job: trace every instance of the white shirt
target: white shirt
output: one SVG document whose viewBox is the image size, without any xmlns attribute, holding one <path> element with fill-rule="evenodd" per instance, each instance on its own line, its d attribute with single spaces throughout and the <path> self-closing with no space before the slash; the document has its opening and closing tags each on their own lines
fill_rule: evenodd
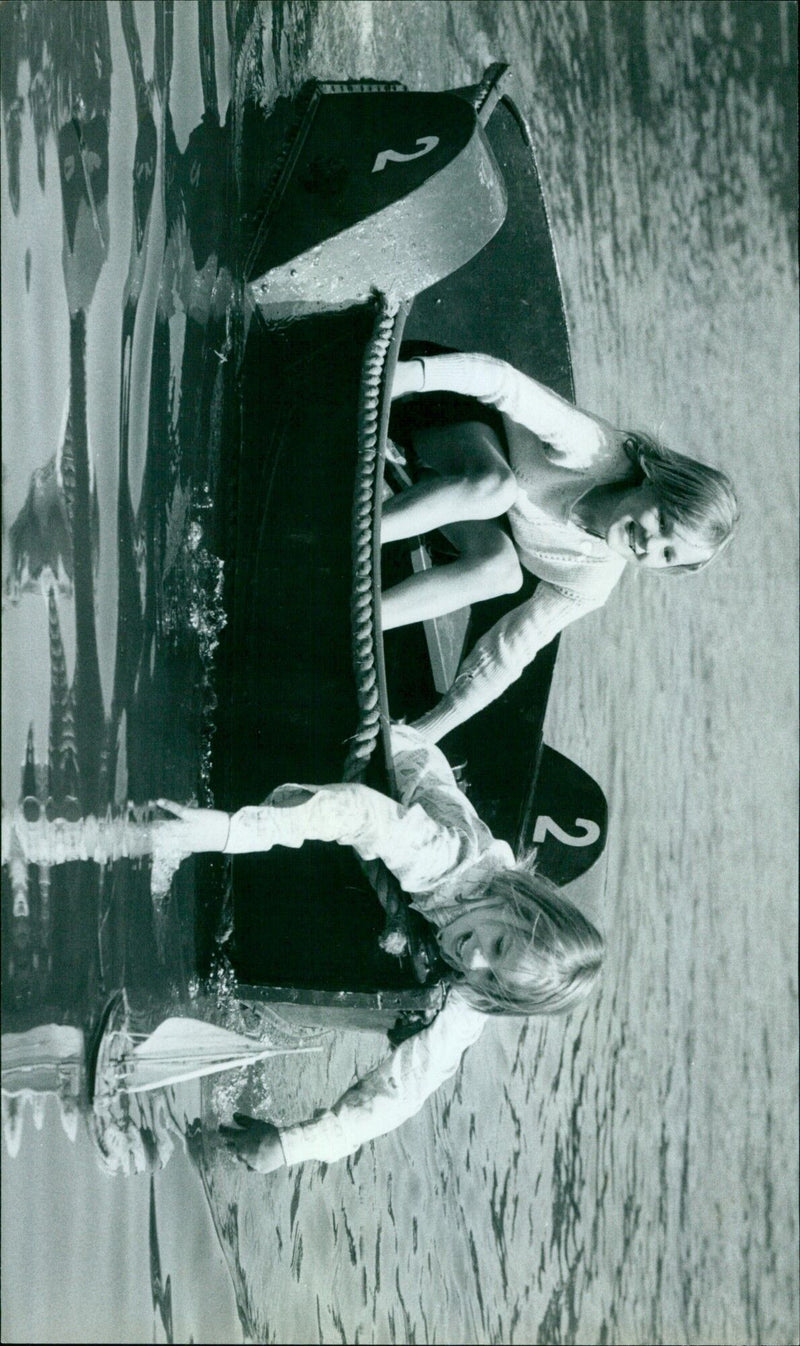
<svg viewBox="0 0 800 1346">
<path fill-rule="evenodd" d="M 391 738 L 401 803 L 359 784 L 280 787 L 265 805 L 245 808 L 233 816 L 226 851 L 234 853 L 267 849 L 274 844 L 297 846 L 310 839 L 350 844 L 364 860 L 380 858 L 396 876 L 415 907 L 434 925 L 441 929 L 469 903 L 481 900 L 491 874 L 514 865 L 514 855 L 507 843 L 495 839 L 459 788 L 443 753 L 409 726 L 394 726 Z M 440 1013 L 430 1026 L 402 1044 L 380 1065 L 350 1088 L 332 1108 L 313 1120 L 281 1129 L 280 1136 L 287 1165 L 311 1158 L 331 1162 L 353 1153 L 365 1142 L 392 1130 L 419 1111 L 428 1097 L 456 1072 L 464 1050 L 478 1039 L 486 1023 L 486 1015 L 472 1007 L 458 989 L 452 988 Z"/>
<path fill-rule="evenodd" d="M 420 1111 L 427 1099 L 457 1071 L 464 1051 L 480 1037 L 488 1017 L 472 1007 L 455 989 L 450 989 L 444 1006 L 431 1025 L 403 1043 L 380 1065 L 353 1085 L 334 1106 L 313 1120 L 280 1129 L 280 1138 L 287 1166 L 311 1159 L 333 1162 L 354 1153 L 362 1144 L 393 1130 Z"/>
</svg>

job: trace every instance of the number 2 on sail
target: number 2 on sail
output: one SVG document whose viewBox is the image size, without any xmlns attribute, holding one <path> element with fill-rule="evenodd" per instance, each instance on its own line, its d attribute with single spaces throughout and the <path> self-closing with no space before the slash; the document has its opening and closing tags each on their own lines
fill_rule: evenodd
<svg viewBox="0 0 800 1346">
<path fill-rule="evenodd" d="M 583 835 L 574 835 L 565 831 L 548 815 L 540 815 L 537 819 L 533 836 L 533 844 L 544 842 L 548 832 L 564 845 L 575 847 L 584 847 L 593 844 L 600 835 L 600 827 L 594 821 L 582 818 L 575 818 L 575 827 L 583 830 Z"/>
</svg>

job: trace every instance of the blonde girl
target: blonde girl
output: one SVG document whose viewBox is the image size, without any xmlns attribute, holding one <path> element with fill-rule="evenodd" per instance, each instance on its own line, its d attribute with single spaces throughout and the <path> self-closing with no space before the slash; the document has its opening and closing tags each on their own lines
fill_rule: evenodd
<svg viewBox="0 0 800 1346">
<path fill-rule="evenodd" d="M 643 433 L 623 430 L 574 406 L 503 361 L 479 354 L 438 354 L 399 362 L 392 396 L 436 393 L 457 394 L 489 409 L 495 425 L 477 417 L 426 425 L 422 406 L 412 438 L 414 452 L 424 472 L 417 484 L 391 498 L 383 507 L 382 538 L 384 544 L 442 528 L 458 551 L 458 560 L 410 576 L 382 595 L 383 630 L 446 614 L 477 601 L 519 590 L 525 569 L 540 579 L 532 597 L 516 606 L 477 642 L 441 702 L 416 724 L 434 742 L 499 696 L 548 642 L 571 621 L 604 604 L 626 568 L 668 574 L 695 572 L 707 565 L 731 539 L 739 514 L 731 481 L 719 470 L 670 450 Z M 469 416 L 469 403 L 461 404 L 463 417 Z M 505 515 L 509 532 L 498 521 Z"/>
<path fill-rule="evenodd" d="M 452 971 L 445 1004 L 432 1024 L 404 1043 L 320 1117 L 280 1129 L 265 1121 L 236 1114 L 237 1126 L 220 1128 L 227 1143 L 240 1160 L 263 1173 L 310 1159 L 334 1162 L 417 1114 L 427 1098 L 457 1070 L 464 1050 L 478 1039 L 490 1015 L 561 1014 L 582 1003 L 598 983 L 604 944 L 597 929 L 560 890 L 516 860 L 508 844 L 493 837 L 458 786 L 444 755 L 411 726 L 394 726 L 392 745 L 401 802 L 359 784 L 280 787 L 263 806 L 244 808 L 232 816 L 217 810 L 199 810 L 159 801 L 175 820 L 156 824 L 154 854 L 219 850 L 230 854 L 268 850 L 274 845 L 297 847 L 310 839 L 352 846 L 364 861 L 383 860 L 434 930 L 440 952 Z"/>
</svg>

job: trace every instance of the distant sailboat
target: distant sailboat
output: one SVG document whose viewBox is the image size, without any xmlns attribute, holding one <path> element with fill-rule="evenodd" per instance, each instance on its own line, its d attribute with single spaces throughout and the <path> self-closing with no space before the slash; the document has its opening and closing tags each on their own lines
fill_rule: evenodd
<svg viewBox="0 0 800 1346">
<path fill-rule="evenodd" d="M 43 1123 L 45 1103 L 48 1097 L 57 1098 L 62 1125 L 69 1138 L 74 1141 L 77 1133 L 79 1103 L 82 1095 L 84 1072 L 84 1036 L 81 1030 L 70 1025 L 45 1024 L 21 1033 L 3 1033 L 0 1042 L 0 1067 L 3 1133 L 7 1152 L 13 1158 L 20 1150 L 26 1106 L 30 1106 L 35 1126 L 39 1129 Z"/>
</svg>

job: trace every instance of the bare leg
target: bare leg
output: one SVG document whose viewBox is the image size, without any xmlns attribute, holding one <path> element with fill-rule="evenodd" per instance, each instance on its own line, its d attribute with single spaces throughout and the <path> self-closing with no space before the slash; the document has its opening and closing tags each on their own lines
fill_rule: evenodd
<svg viewBox="0 0 800 1346">
<path fill-rule="evenodd" d="M 461 553 L 456 561 L 411 575 L 383 594 L 381 608 L 382 629 L 388 630 L 411 623 L 445 615 L 481 600 L 516 591 L 522 583 L 522 573 L 513 544 L 500 525 L 490 521 L 473 520 L 451 525 L 444 531 Z"/>
<path fill-rule="evenodd" d="M 493 431 L 482 423 L 471 422 L 458 425 L 430 428 L 417 433 L 414 442 L 415 451 L 422 462 L 436 474 L 395 496 L 383 506 L 381 540 L 386 543 L 410 537 L 463 520 L 497 518 L 508 511 L 516 495 L 516 482 Z"/>
<path fill-rule="evenodd" d="M 409 537 L 440 527 L 461 553 L 457 561 L 413 574 L 382 595 L 382 625 L 385 630 L 451 613 L 480 600 L 515 591 L 521 584 L 522 574 L 513 544 L 499 525 L 489 521 L 507 512 L 516 496 L 516 482 L 493 431 L 481 423 L 475 422 L 434 428 L 419 432 L 413 444 L 420 460 L 435 473 L 384 504 L 382 519 L 382 542 Z"/>
</svg>

